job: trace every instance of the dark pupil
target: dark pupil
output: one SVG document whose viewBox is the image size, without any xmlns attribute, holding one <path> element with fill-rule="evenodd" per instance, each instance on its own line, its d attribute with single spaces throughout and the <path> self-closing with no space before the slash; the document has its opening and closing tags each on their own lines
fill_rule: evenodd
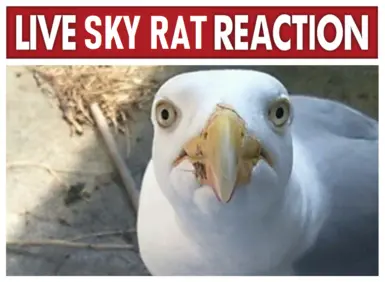
<svg viewBox="0 0 385 282">
<path fill-rule="evenodd" d="M 167 120 L 168 120 L 169 116 L 169 114 L 168 110 L 164 109 L 161 111 L 161 115 L 162 119 Z"/>
<path fill-rule="evenodd" d="M 284 115 L 284 109 L 281 107 L 277 108 L 277 109 L 275 113 L 277 119 L 281 119 Z"/>
</svg>

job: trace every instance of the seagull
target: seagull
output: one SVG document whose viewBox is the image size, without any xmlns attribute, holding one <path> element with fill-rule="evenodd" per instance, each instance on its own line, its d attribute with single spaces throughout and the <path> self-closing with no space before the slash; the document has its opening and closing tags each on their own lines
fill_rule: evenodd
<svg viewBox="0 0 385 282">
<path fill-rule="evenodd" d="M 139 249 L 142 260 L 152 275 L 207 275 L 214 276 L 235 275 L 239 276 L 290 275 L 378 275 L 378 122 L 354 109 L 335 101 L 300 95 L 290 95 L 284 85 L 275 77 L 259 71 L 226 69 L 198 71 L 176 75 L 164 83 L 155 95 L 151 111 L 151 118 L 154 129 L 152 156 L 145 171 L 141 188 L 137 224 Z"/>
</svg>

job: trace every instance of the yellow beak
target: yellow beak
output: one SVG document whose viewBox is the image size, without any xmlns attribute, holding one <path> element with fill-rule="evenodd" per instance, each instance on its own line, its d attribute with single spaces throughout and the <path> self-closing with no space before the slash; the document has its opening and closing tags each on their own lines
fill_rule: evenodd
<svg viewBox="0 0 385 282">
<path fill-rule="evenodd" d="M 237 185 L 249 183 L 253 166 L 262 158 L 267 159 L 263 156 L 260 143 L 257 139 L 251 137 L 247 134 L 245 123 L 239 115 L 235 111 L 228 107 L 219 105 L 214 113 L 209 120 L 206 126 L 200 135 L 187 142 L 184 147 L 184 153 L 176 160 L 175 164 L 179 163 L 182 159 L 188 158 L 194 166 L 196 176 L 202 185 L 210 185 L 220 201 L 226 203 L 230 201 Z"/>
</svg>

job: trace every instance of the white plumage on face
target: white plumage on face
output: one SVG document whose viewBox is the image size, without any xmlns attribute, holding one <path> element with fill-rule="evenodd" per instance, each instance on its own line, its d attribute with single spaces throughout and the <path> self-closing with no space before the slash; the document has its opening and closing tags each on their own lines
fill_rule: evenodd
<svg viewBox="0 0 385 282">
<path fill-rule="evenodd" d="M 270 75 L 254 71 L 240 70 L 211 70 L 182 74 L 171 79 L 160 88 L 154 100 L 152 111 L 152 120 L 154 127 L 153 159 L 156 178 L 163 192 L 173 206 L 189 204 L 207 212 L 219 207 L 244 204 L 247 211 L 247 203 L 263 195 L 276 194 L 274 187 L 283 187 L 289 179 L 292 163 L 292 148 L 290 131 L 291 111 L 287 91 L 281 83 Z M 268 205 L 269 199 L 259 199 Z M 204 175 L 199 176 L 200 169 Z"/>
<path fill-rule="evenodd" d="M 376 265 L 378 261 L 376 240 L 378 215 L 378 123 L 358 112 L 336 102 L 307 97 L 290 97 L 297 114 L 292 125 L 292 107 L 285 87 L 272 76 L 254 71 L 220 70 L 182 74 L 171 79 L 158 90 L 152 109 L 152 120 L 154 127 L 152 158 L 147 167 L 142 184 L 137 225 L 140 255 L 152 275 L 291 275 L 296 267 L 300 274 L 319 273 L 349 275 L 365 274 L 377 275 Z M 329 264 L 337 255 L 342 262 Z M 358 234 L 352 240 L 351 229 Z"/>
</svg>

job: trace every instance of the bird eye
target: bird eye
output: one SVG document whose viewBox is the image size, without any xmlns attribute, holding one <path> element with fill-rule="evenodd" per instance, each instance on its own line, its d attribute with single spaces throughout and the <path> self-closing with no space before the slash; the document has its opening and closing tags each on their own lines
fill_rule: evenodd
<svg viewBox="0 0 385 282">
<path fill-rule="evenodd" d="M 282 127 L 289 120 L 290 116 L 290 104 L 288 100 L 286 99 L 280 99 L 272 104 L 269 109 L 268 114 L 270 121 L 277 127 Z"/>
<path fill-rule="evenodd" d="M 175 121 L 177 116 L 177 112 L 175 106 L 171 103 L 167 101 L 160 101 L 156 106 L 156 118 L 157 122 L 161 127 L 166 128 L 172 126 Z"/>
</svg>

